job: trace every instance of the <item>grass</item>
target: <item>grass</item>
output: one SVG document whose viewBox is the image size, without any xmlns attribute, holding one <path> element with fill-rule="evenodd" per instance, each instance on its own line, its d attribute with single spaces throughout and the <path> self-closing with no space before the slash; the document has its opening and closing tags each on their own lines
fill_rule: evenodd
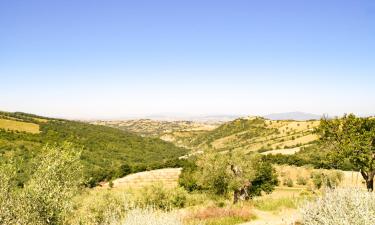
<svg viewBox="0 0 375 225">
<path fill-rule="evenodd" d="M 238 217 L 224 217 L 222 218 L 214 218 L 202 221 L 201 220 L 197 221 L 192 221 L 186 224 L 189 225 L 203 225 L 201 224 L 208 225 L 233 225 L 243 223 L 248 221 Z"/>
<path fill-rule="evenodd" d="M 182 225 L 183 223 L 181 217 L 175 212 L 163 212 L 152 209 L 133 209 L 128 212 L 123 223 L 123 224 L 130 225 Z"/>
<path fill-rule="evenodd" d="M 178 179 L 181 172 L 181 168 L 166 168 L 162 169 L 141 172 L 128 175 L 122 178 L 117 179 L 113 180 L 114 188 L 124 187 L 139 188 L 153 184 L 157 183 L 161 183 L 167 187 L 174 187 L 178 186 Z M 109 183 L 105 183 L 102 187 L 109 187 Z"/>
<path fill-rule="evenodd" d="M 296 209 L 297 207 L 297 203 L 295 199 L 287 198 L 282 198 L 278 199 L 263 199 L 255 200 L 254 202 L 254 206 L 258 209 L 264 211 L 275 211 L 279 210 L 283 208 L 289 208 Z"/>
<path fill-rule="evenodd" d="M 37 124 L 27 122 L 23 122 L 14 120 L 4 119 L 0 119 L 0 128 L 7 130 L 18 131 L 22 132 L 26 132 L 36 134 L 40 132 L 39 127 L 39 125 Z"/>
</svg>

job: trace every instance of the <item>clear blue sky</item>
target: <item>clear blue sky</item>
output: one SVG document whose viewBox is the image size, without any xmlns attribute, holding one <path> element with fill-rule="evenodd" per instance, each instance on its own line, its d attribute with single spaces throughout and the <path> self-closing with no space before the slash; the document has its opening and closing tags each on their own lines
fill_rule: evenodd
<svg viewBox="0 0 375 225">
<path fill-rule="evenodd" d="M 105 118 L 168 113 L 201 114 L 261 114 L 290 111 L 337 114 L 352 112 L 359 114 L 374 114 L 375 108 L 375 1 L 347 0 L 296 0 L 228 1 L 212 0 L 167 1 L 159 0 L 115 1 L 75 0 L 51 1 L 5 0 L 0 2 L 0 110 L 29 112 L 43 115 L 73 118 Z"/>
</svg>

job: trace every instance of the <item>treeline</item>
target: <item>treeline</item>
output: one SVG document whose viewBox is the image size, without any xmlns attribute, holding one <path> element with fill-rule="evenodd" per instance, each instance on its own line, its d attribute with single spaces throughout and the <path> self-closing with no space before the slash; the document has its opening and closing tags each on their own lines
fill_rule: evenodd
<svg viewBox="0 0 375 225">
<path fill-rule="evenodd" d="M 296 153 L 291 155 L 277 154 L 270 154 L 262 156 L 264 160 L 274 164 L 282 164 L 298 166 L 304 166 L 308 165 L 313 167 L 317 169 L 327 169 L 352 170 L 356 170 L 356 168 L 348 159 L 344 158 L 344 159 L 340 158 L 340 159 L 333 157 L 330 151 L 326 149 L 324 145 L 323 145 L 318 142 L 313 142 L 310 146 L 306 147 L 302 147 L 300 151 Z"/>
</svg>

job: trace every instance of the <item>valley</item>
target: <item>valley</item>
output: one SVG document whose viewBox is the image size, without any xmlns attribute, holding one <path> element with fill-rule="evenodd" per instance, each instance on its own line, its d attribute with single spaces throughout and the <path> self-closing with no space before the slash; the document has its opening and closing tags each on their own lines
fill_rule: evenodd
<svg viewBox="0 0 375 225">
<path fill-rule="evenodd" d="M 246 153 L 255 151 L 262 152 L 277 150 L 282 153 L 282 149 L 293 149 L 298 150 L 313 143 L 318 137 L 312 132 L 319 124 L 318 120 L 303 121 L 283 120 L 270 120 L 259 117 L 245 117 L 226 122 L 206 123 L 191 121 L 167 121 L 145 120 L 115 121 L 96 121 L 91 123 L 95 124 L 99 124 L 117 128 L 145 136 L 149 136 L 158 137 L 163 140 L 173 143 L 178 146 L 182 146 L 190 149 L 193 151 L 202 151 L 212 149 L 219 151 L 241 151 Z"/>
<path fill-rule="evenodd" d="M 17 179 L 20 185 L 26 182 L 32 171 L 33 162 L 43 151 L 44 145 L 53 145 L 65 142 L 72 143 L 82 154 L 81 159 L 87 180 L 87 185 L 94 186 L 99 182 L 123 176 L 131 172 L 136 172 L 164 167 L 166 163 L 188 153 L 188 150 L 176 146 L 172 144 L 153 137 L 142 137 L 132 133 L 113 128 L 97 125 L 92 125 L 76 121 L 65 120 L 53 118 L 47 118 L 24 113 L 16 113 L 0 112 L 0 161 L 3 163 L 10 160 L 17 161 L 19 170 Z"/>
<path fill-rule="evenodd" d="M 61 195 L 72 188 L 70 205 L 74 208 L 66 218 L 65 224 L 86 224 L 109 225 L 116 224 L 104 222 L 111 218 L 117 221 L 127 221 L 134 212 L 143 218 L 148 216 L 150 221 L 162 220 L 161 224 L 168 224 L 170 220 L 174 220 L 171 224 L 190 225 L 206 224 L 211 225 L 260 224 L 283 225 L 301 221 L 305 219 L 304 208 L 307 202 L 311 202 L 324 197 L 327 190 L 365 190 L 366 186 L 361 173 L 352 171 L 357 168 L 353 161 L 332 157 L 323 141 L 322 132 L 330 121 L 320 120 L 272 120 L 257 116 L 243 117 L 228 121 L 163 121 L 150 119 L 111 121 L 76 121 L 54 118 L 50 118 L 24 113 L 0 112 L 0 162 L 4 165 L 16 165 L 16 173 L 9 172 L 11 167 L 0 167 L 4 175 L 13 174 L 11 185 L 15 196 L 34 187 L 36 182 L 41 184 L 59 179 L 71 168 L 80 172 L 73 172 L 69 186 L 50 184 L 52 188 L 58 188 Z M 244 184 L 249 183 L 245 196 L 236 196 L 237 190 L 242 190 Z M 356 118 L 351 115 L 335 122 L 342 122 Z M 45 196 L 42 188 L 29 193 L 40 192 Z M 237 173 L 235 167 L 241 168 L 241 172 Z M 58 166 L 66 168 L 59 172 Z M 372 122 L 373 118 L 364 119 Z M 55 158 L 50 158 L 49 151 Z"/>
</svg>

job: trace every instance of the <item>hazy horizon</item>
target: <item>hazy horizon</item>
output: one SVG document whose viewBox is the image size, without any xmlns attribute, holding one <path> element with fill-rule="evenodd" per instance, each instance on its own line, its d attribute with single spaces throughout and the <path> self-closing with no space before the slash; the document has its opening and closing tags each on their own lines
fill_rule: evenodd
<svg viewBox="0 0 375 225">
<path fill-rule="evenodd" d="M 273 113 L 298 111 L 316 114 L 341 115 L 345 113 L 354 113 L 358 115 L 373 115 L 375 111 L 375 91 L 373 87 L 375 82 L 375 4 L 371 1 L 257 1 L 190 1 L 186 2 L 166 1 L 145 1 L 127 2 L 114 0 L 102 2 L 84 0 L 78 1 L 57 1 L 38 0 L 34 1 L 0 1 L 0 81 L 0 111 L 19 111 L 48 116 L 75 119 L 104 119 L 166 114 L 203 115 L 264 115 Z"/>
</svg>

